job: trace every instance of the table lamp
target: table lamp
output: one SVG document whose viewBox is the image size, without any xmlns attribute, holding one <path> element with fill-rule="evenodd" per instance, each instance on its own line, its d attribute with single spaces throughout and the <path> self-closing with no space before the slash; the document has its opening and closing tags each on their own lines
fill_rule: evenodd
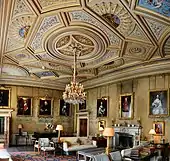
<svg viewBox="0 0 170 161">
<path fill-rule="evenodd" d="M 104 129 L 103 136 L 106 136 L 107 137 L 107 141 L 106 154 L 108 155 L 111 151 L 110 142 L 110 138 L 114 136 L 114 128 L 105 127 L 107 128 Z"/>
<path fill-rule="evenodd" d="M 22 126 L 24 125 L 20 124 L 18 125 L 19 133 L 20 137 L 22 135 L 22 131 L 20 130 L 24 127 Z"/>
<path fill-rule="evenodd" d="M 102 137 L 103 135 L 104 128 L 103 127 L 99 127 L 100 136 Z"/>
<path fill-rule="evenodd" d="M 154 143 L 154 136 L 156 133 L 154 129 L 150 129 L 149 134 L 150 135 L 151 135 L 150 143 Z"/>
<path fill-rule="evenodd" d="M 63 126 L 61 125 L 57 125 L 56 129 L 58 132 L 58 142 L 60 142 L 60 131 L 63 130 Z"/>
</svg>

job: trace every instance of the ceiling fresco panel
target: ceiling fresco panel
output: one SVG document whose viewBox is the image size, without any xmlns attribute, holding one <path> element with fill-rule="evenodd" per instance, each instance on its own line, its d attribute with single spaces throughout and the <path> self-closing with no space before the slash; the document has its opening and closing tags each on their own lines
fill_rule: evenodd
<svg viewBox="0 0 170 161">
<path fill-rule="evenodd" d="M 165 16 L 168 17 L 170 17 L 170 0 L 139 0 L 138 3 L 139 6 L 155 12 Z"/>
</svg>

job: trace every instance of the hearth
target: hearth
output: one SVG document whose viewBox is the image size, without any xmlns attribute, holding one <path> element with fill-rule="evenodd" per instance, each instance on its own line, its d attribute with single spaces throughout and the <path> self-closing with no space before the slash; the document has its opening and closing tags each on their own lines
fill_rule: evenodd
<svg viewBox="0 0 170 161">
<path fill-rule="evenodd" d="M 113 146 L 116 147 L 114 146 L 119 146 L 123 148 L 123 146 L 126 147 L 134 147 L 140 145 L 140 139 L 141 131 L 140 127 L 134 126 L 136 127 L 119 126 L 121 127 L 115 126 L 114 125 L 115 136 L 113 138 Z M 122 141 L 120 141 L 119 137 L 120 137 Z M 117 139 L 118 137 L 118 141 Z"/>
<path fill-rule="evenodd" d="M 115 134 L 115 148 L 118 149 L 123 149 L 132 148 L 133 146 L 133 135 L 127 133 L 117 132 Z"/>
</svg>

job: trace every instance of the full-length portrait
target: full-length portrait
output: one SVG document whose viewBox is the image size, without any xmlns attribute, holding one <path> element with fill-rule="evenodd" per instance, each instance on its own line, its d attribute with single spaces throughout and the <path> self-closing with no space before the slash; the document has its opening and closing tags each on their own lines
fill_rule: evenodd
<svg viewBox="0 0 170 161">
<path fill-rule="evenodd" d="M 32 102 L 32 98 L 28 97 L 24 97 L 20 96 L 17 98 L 17 115 L 26 115 L 31 116 L 31 112 Z"/>
<path fill-rule="evenodd" d="M 97 117 L 107 117 L 108 111 L 108 98 L 106 97 L 102 97 L 104 98 L 97 99 Z"/>
<path fill-rule="evenodd" d="M 125 119 L 129 119 L 133 118 L 133 94 L 131 93 L 126 93 L 128 94 L 124 94 L 120 95 L 120 118 Z"/>
<path fill-rule="evenodd" d="M 169 112 L 168 107 L 168 91 L 166 90 L 163 90 L 159 91 L 150 91 L 149 94 L 149 115 L 152 116 L 168 116 Z"/>
<path fill-rule="evenodd" d="M 42 116 L 51 116 L 52 114 L 52 100 L 50 99 L 40 99 L 40 103 L 39 107 L 40 105 L 39 111 L 39 115 Z"/>
</svg>

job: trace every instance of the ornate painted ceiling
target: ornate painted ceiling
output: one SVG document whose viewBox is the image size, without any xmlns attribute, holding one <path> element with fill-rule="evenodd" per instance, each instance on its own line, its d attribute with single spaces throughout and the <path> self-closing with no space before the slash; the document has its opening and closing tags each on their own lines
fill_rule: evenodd
<svg viewBox="0 0 170 161">
<path fill-rule="evenodd" d="M 170 69 L 170 0 L 78 0 L 14 0 L 6 1 L 0 0 L 0 44 L 1 72 L 0 83 L 5 84 L 26 85 L 59 89 L 63 90 L 66 84 L 70 82 L 73 74 L 73 63 L 74 57 L 73 48 L 78 49 L 77 56 L 77 80 L 83 83 L 86 88 L 90 88 L 108 83 L 155 74 L 169 73 Z"/>
</svg>

